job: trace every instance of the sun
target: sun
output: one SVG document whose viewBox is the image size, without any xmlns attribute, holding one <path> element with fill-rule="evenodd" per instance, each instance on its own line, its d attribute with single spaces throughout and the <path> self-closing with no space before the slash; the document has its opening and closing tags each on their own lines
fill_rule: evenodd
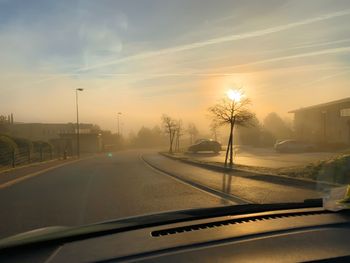
<svg viewBox="0 0 350 263">
<path fill-rule="evenodd" d="M 242 98 L 242 94 L 239 90 L 235 90 L 231 89 L 227 91 L 227 95 L 229 99 L 235 102 L 239 102 Z"/>
</svg>

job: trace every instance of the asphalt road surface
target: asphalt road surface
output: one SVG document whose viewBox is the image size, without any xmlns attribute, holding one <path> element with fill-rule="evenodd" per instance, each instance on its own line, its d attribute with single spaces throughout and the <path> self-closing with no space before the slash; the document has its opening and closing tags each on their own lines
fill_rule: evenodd
<svg viewBox="0 0 350 263">
<path fill-rule="evenodd" d="M 140 159 L 138 152 L 131 151 L 115 154 L 111 157 L 103 156 L 85 160 L 63 166 L 6 188 L 0 189 L 0 238 L 5 236 L 41 227 L 56 225 L 78 225 L 85 224 L 118 218 L 162 211 L 222 205 L 224 201 L 220 198 L 184 184 L 170 177 L 164 175 L 151 168 Z"/>
<path fill-rule="evenodd" d="M 284 185 L 277 182 L 268 182 L 258 178 L 254 179 L 220 173 L 178 162 L 149 151 L 127 151 L 118 153 L 111 156 L 103 155 L 65 165 L 12 185 L 0 188 L 0 237 L 6 236 L 42 227 L 58 225 L 72 226 L 162 211 L 206 207 L 249 202 L 261 203 L 266 202 L 299 201 L 305 198 L 314 198 L 322 195 L 322 191 L 318 189 L 311 189 L 298 185 Z"/>
</svg>

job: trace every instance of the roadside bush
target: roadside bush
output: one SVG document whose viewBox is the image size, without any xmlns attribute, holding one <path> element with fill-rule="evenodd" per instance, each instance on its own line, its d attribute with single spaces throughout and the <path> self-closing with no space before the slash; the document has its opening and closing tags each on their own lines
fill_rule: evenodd
<svg viewBox="0 0 350 263">
<path fill-rule="evenodd" d="M 326 181 L 329 181 L 337 183 L 349 183 L 350 181 L 350 155 L 342 155 L 338 157 L 325 162 L 320 170 L 319 174 L 319 178 L 320 178 Z"/>
<path fill-rule="evenodd" d="M 16 144 L 20 152 L 21 151 L 27 151 L 32 152 L 34 147 L 33 148 L 33 144 L 32 141 L 28 140 L 29 139 L 17 138 L 13 138 L 13 140 Z"/>
<path fill-rule="evenodd" d="M 34 141 L 33 144 L 33 148 L 35 152 L 41 152 L 39 151 L 47 152 L 51 152 L 53 149 L 53 145 L 51 143 L 43 141 Z"/>
<path fill-rule="evenodd" d="M 18 151 L 18 147 L 16 143 L 13 139 L 8 136 L 4 135 L 0 135 L 0 152 L 16 152 Z"/>
<path fill-rule="evenodd" d="M 350 154 L 345 154 L 325 161 L 321 161 L 304 166 L 300 167 L 296 167 L 284 168 L 279 169 L 277 173 L 283 175 L 294 177 L 304 178 L 311 179 L 317 181 L 324 181 L 332 183 L 346 184 L 350 184 Z"/>
<path fill-rule="evenodd" d="M 15 154 L 18 152 L 18 148 L 15 142 L 8 136 L 4 135 L 0 135 L 0 165 L 7 165 L 11 162 L 13 158 L 13 154 Z"/>
</svg>

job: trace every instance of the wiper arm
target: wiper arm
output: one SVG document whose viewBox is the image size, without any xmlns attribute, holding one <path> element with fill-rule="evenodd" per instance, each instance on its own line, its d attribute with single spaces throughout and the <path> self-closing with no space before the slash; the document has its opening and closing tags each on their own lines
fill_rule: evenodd
<svg viewBox="0 0 350 263">
<path fill-rule="evenodd" d="M 205 208 L 194 209 L 177 211 L 146 215 L 121 219 L 77 227 L 69 227 L 61 228 L 56 231 L 50 231 L 44 234 L 34 231 L 31 233 L 25 233 L 12 236 L 0 240 L 0 250 L 15 247 L 32 245 L 33 246 L 45 243 L 45 245 L 52 244 L 58 244 L 116 233 L 154 226 L 208 218 L 232 215 L 238 215 L 271 211 L 277 210 L 281 210 L 322 207 L 322 199 L 308 199 L 301 203 L 287 203 L 265 204 L 248 204 L 228 206 Z"/>
</svg>

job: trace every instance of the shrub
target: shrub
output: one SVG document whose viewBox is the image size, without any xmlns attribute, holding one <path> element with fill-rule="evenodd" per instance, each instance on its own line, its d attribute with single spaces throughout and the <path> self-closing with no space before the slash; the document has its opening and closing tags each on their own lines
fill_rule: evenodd
<svg viewBox="0 0 350 263">
<path fill-rule="evenodd" d="M 15 141 L 10 137 L 6 135 L 0 135 L 0 152 L 18 152 L 18 147 Z"/>
</svg>

